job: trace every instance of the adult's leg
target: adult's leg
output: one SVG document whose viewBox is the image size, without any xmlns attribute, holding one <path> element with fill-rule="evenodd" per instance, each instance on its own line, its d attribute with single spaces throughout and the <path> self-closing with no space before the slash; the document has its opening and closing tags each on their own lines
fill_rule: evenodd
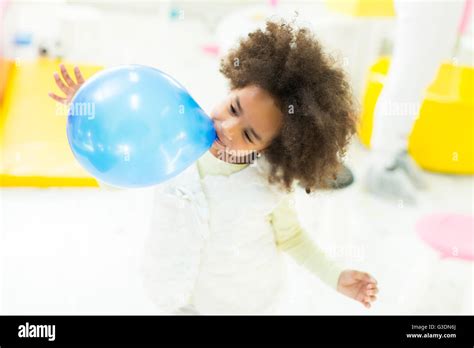
<svg viewBox="0 0 474 348">
<path fill-rule="evenodd" d="M 369 191 L 384 196 L 410 201 L 414 200 L 413 186 L 422 187 L 422 181 L 417 173 L 416 164 L 406 156 L 407 140 L 420 107 L 425 90 L 434 78 L 438 67 L 444 59 L 449 59 L 456 40 L 457 25 L 461 17 L 464 1 L 460 0 L 439 0 L 423 1 L 397 0 L 395 4 L 397 16 L 397 25 L 394 42 L 394 50 L 388 75 L 374 112 L 374 123 L 372 141 L 371 165 L 366 180 Z M 404 164 L 399 168 L 396 164 Z"/>
</svg>

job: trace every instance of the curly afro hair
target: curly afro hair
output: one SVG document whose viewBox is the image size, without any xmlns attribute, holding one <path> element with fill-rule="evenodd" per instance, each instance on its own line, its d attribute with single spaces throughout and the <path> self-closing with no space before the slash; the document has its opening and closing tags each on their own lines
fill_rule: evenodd
<svg viewBox="0 0 474 348">
<path fill-rule="evenodd" d="M 220 72 L 229 79 L 231 89 L 237 89 L 252 85 L 256 85 L 270 93 L 283 114 L 283 125 L 280 132 L 262 154 L 270 163 L 269 183 L 275 183 L 288 192 L 292 190 L 292 185 L 295 181 L 305 188 L 307 193 L 320 188 L 327 188 L 341 167 L 341 159 L 345 154 L 347 146 L 356 129 L 356 121 L 351 89 L 342 70 L 331 56 L 324 53 L 320 44 L 311 32 L 306 28 L 295 29 L 292 25 L 284 22 L 267 21 L 265 30 L 256 30 L 240 41 L 238 46 L 229 52 L 221 61 Z"/>
</svg>

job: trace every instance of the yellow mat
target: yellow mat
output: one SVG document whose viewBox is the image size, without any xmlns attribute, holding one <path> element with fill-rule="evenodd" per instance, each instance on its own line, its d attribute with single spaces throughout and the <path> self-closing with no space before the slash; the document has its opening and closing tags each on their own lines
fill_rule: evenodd
<svg viewBox="0 0 474 348">
<path fill-rule="evenodd" d="M 27 186 L 40 187 L 63 186 L 83 186 L 98 187 L 97 183 L 79 164 L 74 157 L 69 147 L 66 132 L 67 111 L 62 104 L 57 103 L 48 96 L 48 92 L 53 91 L 60 95 L 62 94 L 54 82 L 53 73 L 59 71 L 60 61 L 43 58 L 33 62 L 12 63 L 5 90 L 3 101 L 0 106 L 0 186 Z M 97 66 L 78 65 L 86 79 L 102 68 Z M 75 65 L 64 62 L 69 72 Z"/>
</svg>

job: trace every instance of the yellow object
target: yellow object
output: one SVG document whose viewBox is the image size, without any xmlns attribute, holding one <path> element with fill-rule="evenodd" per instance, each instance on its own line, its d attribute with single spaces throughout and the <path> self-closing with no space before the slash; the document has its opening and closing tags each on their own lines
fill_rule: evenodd
<svg viewBox="0 0 474 348">
<path fill-rule="evenodd" d="M 350 15 L 356 17 L 391 17 L 395 16 L 394 4 L 393 0 L 326 0 L 326 5 L 329 9 L 334 11 L 339 12 Z"/>
<path fill-rule="evenodd" d="M 370 68 L 367 80 L 368 81 L 362 103 L 362 112 L 358 128 L 359 139 L 365 146 L 370 148 L 370 142 L 372 134 L 373 124 L 373 115 L 376 102 L 381 92 L 390 64 L 390 57 L 382 57 Z"/>
<path fill-rule="evenodd" d="M 428 88 L 421 106 L 419 115 L 414 125 L 408 140 L 408 151 L 420 166 L 427 170 L 445 173 L 460 174 L 474 174 L 474 131 L 473 127 L 474 109 L 474 69 L 471 67 L 454 65 L 447 62 L 441 65 L 434 81 Z M 373 114 L 375 106 L 391 62 L 388 57 L 382 57 L 370 68 L 366 90 L 362 102 L 362 112 L 358 129 L 358 135 L 360 140 L 365 146 L 370 147 L 373 123 Z"/>
<path fill-rule="evenodd" d="M 428 88 L 418 116 L 408 141 L 408 151 L 421 167 L 427 170 L 446 173 L 467 174 L 474 174 L 474 130 L 473 126 L 474 110 L 474 93 L 473 89 L 474 79 L 474 69 L 471 67 L 454 65 L 447 62 L 441 65 L 434 81 Z"/>
<path fill-rule="evenodd" d="M 53 73 L 58 72 L 60 61 L 42 58 L 36 61 L 16 63 L 12 65 L 9 78 L 0 112 L 0 186 L 30 186 L 39 187 L 62 186 L 98 186 L 96 180 L 89 175 L 79 164 L 74 157 L 69 147 L 66 132 L 67 110 L 63 105 L 56 102 L 47 95 L 51 91 L 61 95 L 62 93 L 54 82 Z M 102 68 L 95 66 L 79 66 L 86 79 Z M 72 71 L 73 65 L 65 63 L 68 71 Z"/>
</svg>

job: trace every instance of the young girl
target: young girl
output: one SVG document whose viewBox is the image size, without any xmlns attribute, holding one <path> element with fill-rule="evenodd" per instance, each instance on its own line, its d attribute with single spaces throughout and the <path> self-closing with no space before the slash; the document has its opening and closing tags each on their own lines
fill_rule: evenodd
<svg viewBox="0 0 474 348">
<path fill-rule="evenodd" d="M 355 127 L 350 89 L 343 73 L 323 51 L 319 43 L 307 29 L 296 29 L 288 23 L 267 22 L 266 29 L 253 32 L 222 60 L 220 71 L 229 79 L 231 90 L 227 98 L 212 110 L 211 115 L 218 136 L 210 150 L 184 172 L 156 188 L 151 232 L 145 255 L 146 283 L 154 300 L 164 312 L 173 313 L 232 314 L 271 313 L 275 311 L 284 281 L 284 269 L 280 251 L 286 251 L 300 264 L 332 288 L 370 308 L 378 292 L 376 280 L 369 274 L 354 270 L 343 270 L 320 250 L 300 225 L 294 208 L 293 195 L 296 184 L 304 187 L 307 193 L 326 186 L 340 168 L 340 163 Z M 65 83 L 55 74 L 56 83 L 66 94 L 65 98 L 50 94 L 53 99 L 67 104 L 84 81 L 79 70 L 75 68 L 76 84 L 62 65 L 61 70 Z"/>
</svg>

